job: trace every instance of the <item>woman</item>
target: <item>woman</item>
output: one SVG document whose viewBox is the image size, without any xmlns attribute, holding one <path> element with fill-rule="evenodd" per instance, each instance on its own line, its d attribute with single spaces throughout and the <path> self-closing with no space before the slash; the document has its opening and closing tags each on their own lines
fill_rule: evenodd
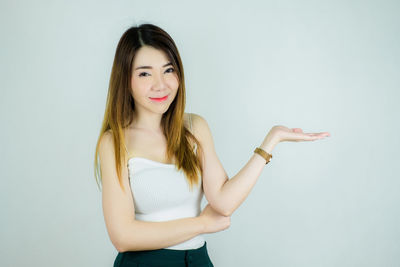
<svg viewBox="0 0 400 267">
<path fill-rule="evenodd" d="M 245 199 L 256 182 L 263 168 L 270 161 L 272 151 L 276 144 L 283 141 L 313 141 L 330 135 L 326 132 L 318 133 L 304 133 L 298 128 L 291 129 L 283 126 L 273 126 L 261 144 L 244 167 L 233 179 L 229 179 L 215 152 L 212 135 L 205 119 L 199 115 L 185 112 L 185 88 L 183 67 L 178 50 L 170 35 L 160 28 L 151 24 L 143 24 L 137 27 L 131 27 L 122 36 L 117 47 L 112 69 L 104 119 L 96 148 L 95 161 L 95 178 L 101 181 L 103 209 L 107 230 L 111 241 L 119 252 L 113 266 L 213 266 L 208 254 L 206 244 L 202 234 L 221 231 L 229 228 L 231 215 Z M 204 193 L 209 204 L 201 212 L 200 205 Z"/>
</svg>

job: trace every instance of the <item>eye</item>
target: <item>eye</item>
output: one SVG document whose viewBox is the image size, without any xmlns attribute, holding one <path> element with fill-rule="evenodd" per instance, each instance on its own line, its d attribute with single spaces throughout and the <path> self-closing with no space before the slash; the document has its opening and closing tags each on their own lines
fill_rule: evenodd
<svg viewBox="0 0 400 267">
<path fill-rule="evenodd" d="M 147 74 L 149 73 L 143 72 L 139 74 L 139 77 L 144 76 L 146 76 L 143 74 Z"/>
<path fill-rule="evenodd" d="M 139 77 L 146 77 L 148 73 L 147 72 L 143 72 L 139 74 Z M 175 71 L 174 68 L 169 68 L 165 71 L 168 73 L 171 73 Z"/>
<path fill-rule="evenodd" d="M 169 73 L 174 72 L 174 68 L 170 68 L 166 70 L 166 72 L 168 71 L 171 72 Z M 170 70 L 172 71 L 169 71 Z"/>
</svg>

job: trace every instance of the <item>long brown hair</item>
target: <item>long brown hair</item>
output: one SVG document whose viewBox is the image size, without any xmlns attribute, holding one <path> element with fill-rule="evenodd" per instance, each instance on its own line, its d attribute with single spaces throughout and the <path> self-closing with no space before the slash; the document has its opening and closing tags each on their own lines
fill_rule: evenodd
<svg viewBox="0 0 400 267">
<path fill-rule="evenodd" d="M 186 98 L 183 66 L 181 60 L 178 50 L 173 40 L 168 33 L 159 27 L 152 24 L 140 24 L 142 25 L 130 27 L 122 36 L 117 46 L 113 63 L 109 85 L 104 117 L 96 147 L 94 165 L 96 181 L 99 187 L 99 180 L 101 183 L 101 170 L 99 166 L 98 151 L 101 138 L 107 130 L 112 133 L 115 152 L 116 169 L 120 186 L 124 192 L 121 173 L 122 169 L 122 165 L 127 156 L 125 148 L 125 137 L 123 129 L 132 123 L 135 108 L 130 83 L 135 55 L 140 48 L 146 45 L 163 51 L 171 62 L 178 76 L 179 82 L 179 87 L 175 98 L 168 109 L 163 115 L 161 121 L 163 132 L 167 140 L 167 159 L 170 160 L 175 156 L 177 170 L 183 170 L 192 190 L 194 184 L 198 185 L 199 181 L 199 175 L 202 175 L 201 164 L 202 149 L 199 142 L 184 125 L 184 114 Z M 198 154 L 196 155 L 188 139 L 190 139 L 197 144 Z"/>
</svg>

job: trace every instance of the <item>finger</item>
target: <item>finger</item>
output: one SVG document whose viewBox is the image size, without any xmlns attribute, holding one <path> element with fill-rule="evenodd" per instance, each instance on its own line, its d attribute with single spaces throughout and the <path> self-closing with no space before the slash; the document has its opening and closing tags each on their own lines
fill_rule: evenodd
<svg viewBox="0 0 400 267">
<path fill-rule="evenodd" d="M 309 141 L 310 140 L 312 141 L 317 140 L 321 138 L 317 135 L 310 135 L 309 137 Z"/>
<path fill-rule="evenodd" d="M 324 137 L 329 136 L 331 135 L 327 132 L 321 132 L 317 133 L 307 133 L 313 136 L 321 136 Z"/>
<path fill-rule="evenodd" d="M 304 141 L 313 141 L 321 139 L 325 137 L 326 136 L 323 136 L 318 133 L 297 133 L 293 132 L 290 136 L 287 137 L 286 141 L 297 141 L 295 142 Z"/>
<path fill-rule="evenodd" d="M 295 142 L 304 141 L 310 141 L 317 140 L 318 138 L 318 136 L 313 135 L 315 134 L 299 133 L 294 133 L 294 134 L 286 140 L 291 141 L 297 141 Z"/>
<path fill-rule="evenodd" d="M 298 133 L 303 133 L 302 129 L 300 128 L 292 128 L 292 131 Z"/>
<path fill-rule="evenodd" d="M 310 133 L 308 135 L 307 133 L 304 139 L 304 140 L 309 141 L 313 141 L 318 140 L 323 138 L 325 137 L 318 135 L 320 134 Z"/>
<path fill-rule="evenodd" d="M 323 138 L 328 137 L 331 135 L 327 132 L 323 132 L 321 133 L 320 133 L 317 135 Z"/>
</svg>

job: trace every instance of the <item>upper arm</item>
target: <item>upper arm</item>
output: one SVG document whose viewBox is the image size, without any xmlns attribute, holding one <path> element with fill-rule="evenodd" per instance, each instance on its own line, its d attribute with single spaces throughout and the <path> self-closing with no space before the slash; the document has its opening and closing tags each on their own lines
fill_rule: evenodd
<svg viewBox="0 0 400 267">
<path fill-rule="evenodd" d="M 227 174 L 222 165 L 216 153 L 213 140 L 212 134 L 207 122 L 204 118 L 199 115 L 192 113 L 193 133 L 200 143 L 203 149 L 202 165 L 203 177 L 203 188 L 205 196 L 207 200 L 214 209 L 219 209 L 218 200 L 219 193 L 221 189 L 225 182 L 229 179 Z M 220 213 L 225 211 L 219 210 Z"/>
<path fill-rule="evenodd" d="M 132 194 L 130 189 L 127 166 L 122 166 L 121 172 L 125 191 L 123 191 L 119 183 L 115 165 L 114 147 L 112 135 L 110 132 L 106 132 L 101 139 L 99 147 L 99 151 L 102 185 L 102 203 L 105 222 L 108 233 L 111 241 L 116 248 L 120 251 L 121 242 L 126 226 L 133 222 L 135 218 L 135 213 Z"/>
</svg>

